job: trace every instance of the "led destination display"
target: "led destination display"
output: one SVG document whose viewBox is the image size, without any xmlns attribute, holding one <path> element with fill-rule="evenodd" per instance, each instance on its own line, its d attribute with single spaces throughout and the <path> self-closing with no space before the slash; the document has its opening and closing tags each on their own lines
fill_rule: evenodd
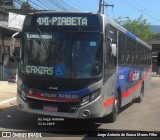
<svg viewBox="0 0 160 140">
<path fill-rule="evenodd" d="M 101 23 L 100 20 L 100 18 L 95 14 L 91 15 L 85 14 L 64 14 L 60 13 L 62 14 L 45 14 L 45 16 L 40 14 L 34 15 L 30 15 L 26 18 L 27 22 L 26 22 L 27 24 L 25 25 L 30 26 L 81 26 L 88 27 L 86 26 L 95 27 L 99 27 Z"/>
</svg>

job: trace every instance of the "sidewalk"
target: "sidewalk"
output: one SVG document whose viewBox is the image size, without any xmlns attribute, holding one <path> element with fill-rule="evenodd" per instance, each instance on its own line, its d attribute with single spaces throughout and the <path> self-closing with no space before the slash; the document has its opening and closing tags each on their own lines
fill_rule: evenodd
<svg viewBox="0 0 160 140">
<path fill-rule="evenodd" d="M 15 104 L 15 101 L 17 89 L 17 83 L 13 83 L 6 81 L 0 81 L 0 108 L 6 104 L 11 104 L 9 103 Z"/>
</svg>

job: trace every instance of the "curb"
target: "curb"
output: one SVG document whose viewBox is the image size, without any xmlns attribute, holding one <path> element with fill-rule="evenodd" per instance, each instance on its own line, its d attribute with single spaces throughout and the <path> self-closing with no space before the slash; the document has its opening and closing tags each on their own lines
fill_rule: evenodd
<svg viewBox="0 0 160 140">
<path fill-rule="evenodd" d="M 6 108 L 7 107 L 16 105 L 16 98 L 13 98 L 3 101 L 0 102 L 0 109 Z"/>
<path fill-rule="evenodd" d="M 160 75 L 152 75 L 152 77 L 160 77 Z"/>
</svg>

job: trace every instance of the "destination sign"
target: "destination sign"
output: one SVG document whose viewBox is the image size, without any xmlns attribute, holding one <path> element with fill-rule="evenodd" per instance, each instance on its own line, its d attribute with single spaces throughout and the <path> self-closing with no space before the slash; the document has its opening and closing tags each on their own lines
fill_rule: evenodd
<svg viewBox="0 0 160 140">
<path fill-rule="evenodd" d="M 79 26 L 84 27 L 100 27 L 101 25 L 101 18 L 97 14 L 93 14 L 87 13 L 89 14 L 77 13 L 40 13 L 36 14 L 37 13 L 30 15 L 29 14 L 26 18 L 24 24 L 24 26 L 35 26 L 46 27 L 50 26 L 57 27 L 59 26 L 64 27 L 75 27 Z"/>
<path fill-rule="evenodd" d="M 31 74 L 36 74 L 43 75 L 41 74 L 53 75 L 53 67 L 49 67 L 37 66 L 26 66 L 26 73 L 28 74 L 33 73 Z"/>
<path fill-rule="evenodd" d="M 38 17 L 37 20 L 37 24 L 41 26 L 43 25 L 44 26 L 54 25 L 53 26 L 55 25 L 60 26 L 64 25 L 65 26 L 87 26 L 88 24 L 88 18 L 86 17 Z"/>
<path fill-rule="evenodd" d="M 55 35 L 53 34 L 49 34 L 45 33 L 47 34 L 42 33 L 44 34 L 30 33 L 26 33 L 25 35 L 26 39 L 30 40 L 35 39 L 39 39 L 52 40 L 56 40 Z"/>
</svg>

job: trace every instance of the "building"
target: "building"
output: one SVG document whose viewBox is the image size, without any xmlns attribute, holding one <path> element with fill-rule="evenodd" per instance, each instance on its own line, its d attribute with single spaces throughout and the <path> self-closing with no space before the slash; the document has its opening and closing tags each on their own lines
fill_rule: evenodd
<svg viewBox="0 0 160 140">
<path fill-rule="evenodd" d="M 160 51 L 160 39 L 153 39 L 151 40 L 152 50 L 152 72 L 156 72 L 156 74 L 158 70 L 157 61 L 158 54 Z"/>
<path fill-rule="evenodd" d="M 0 80 L 8 80 L 13 79 L 15 78 L 18 65 L 19 64 L 15 61 L 10 61 L 10 53 L 11 36 L 15 33 L 21 30 L 25 16 L 25 15 L 18 14 L 9 12 L 0 11 Z M 16 47 L 15 52 L 16 52 L 18 56 L 19 54 L 20 40 L 16 40 Z"/>
<path fill-rule="evenodd" d="M 157 73 L 158 72 L 157 61 L 158 54 L 160 51 L 160 26 L 158 25 L 150 25 L 150 31 L 155 34 L 155 35 L 151 41 L 150 43 L 152 47 L 152 72 L 156 72 Z"/>
<path fill-rule="evenodd" d="M 15 61 L 10 61 L 10 52 L 11 36 L 15 33 L 19 31 L 21 31 L 25 17 L 25 15 L 29 14 L 29 13 L 37 11 L 38 10 L 18 9 L 6 9 L 6 6 L 13 6 L 13 0 L 0 0 L 0 80 L 9 80 L 13 78 L 15 78 L 17 69 L 18 67 L 18 63 Z M 16 55 L 19 55 L 20 41 L 20 39 L 16 39 L 15 50 Z"/>
</svg>

